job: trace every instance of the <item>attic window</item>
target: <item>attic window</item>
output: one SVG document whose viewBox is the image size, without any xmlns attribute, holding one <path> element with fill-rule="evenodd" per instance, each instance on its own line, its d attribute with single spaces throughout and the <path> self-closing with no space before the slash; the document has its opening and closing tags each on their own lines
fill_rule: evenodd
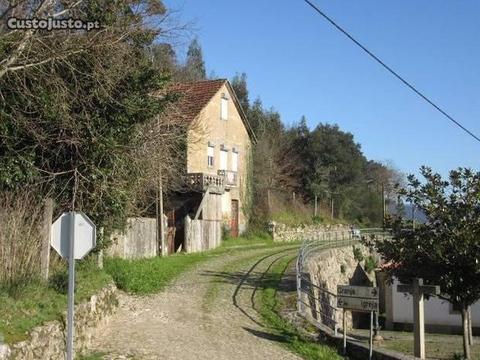
<svg viewBox="0 0 480 360">
<path fill-rule="evenodd" d="M 227 120 L 228 118 L 228 96 L 224 93 L 223 92 L 221 99 L 221 119 L 223 120 Z"/>
</svg>

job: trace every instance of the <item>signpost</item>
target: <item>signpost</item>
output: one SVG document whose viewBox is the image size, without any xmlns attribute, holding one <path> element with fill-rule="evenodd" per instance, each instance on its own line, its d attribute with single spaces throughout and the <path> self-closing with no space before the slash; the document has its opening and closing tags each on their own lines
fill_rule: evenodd
<svg viewBox="0 0 480 360">
<path fill-rule="evenodd" d="M 425 352 L 424 307 L 424 294 L 429 294 L 440 295 L 440 287 L 435 285 L 423 285 L 423 279 L 414 277 L 412 285 L 401 284 L 396 287 L 398 292 L 408 293 L 413 295 L 413 313 L 414 317 L 413 321 L 414 325 L 414 356 L 425 360 Z"/>
<path fill-rule="evenodd" d="M 68 273 L 68 300 L 67 323 L 67 360 L 73 360 L 74 318 L 74 296 L 75 274 L 75 259 L 81 259 L 91 251 L 96 246 L 96 228 L 94 224 L 85 214 L 76 212 L 70 212 L 64 213 L 56 220 L 52 226 L 51 237 L 51 245 L 57 252 L 61 256 L 68 259 L 69 270 Z"/>
<path fill-rule="evenodd" d="M 373 313 L 378 312 L 379 306 L 379 292 L 377 287 L 352 286 L 346 285 L 337 285 L 337 308 L 343 308 L 343 344 L 344 356 L 346 353 L 346 320 L 345 313 L 346 309 L 361 312 L 370 312 L 370 326 L 369 349 L 369 359 L 372 359 L 373 341 Z"/>
</svg>

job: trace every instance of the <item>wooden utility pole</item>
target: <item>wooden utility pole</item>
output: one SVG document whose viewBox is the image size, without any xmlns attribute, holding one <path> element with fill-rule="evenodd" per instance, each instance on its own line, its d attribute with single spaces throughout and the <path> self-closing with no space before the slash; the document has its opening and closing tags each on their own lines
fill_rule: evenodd
<svg viewBox="0 0 480 360">
<path fill-rule="evenodd" d="M 334 217 L 334 204 L 333 193 L 331 196 L 331 219 L 335 218 Z"/>
<path fill-rule="evenodd" d="M 415 205 L 412 205 L 412 227 L 414 230 L 416 225 L 415 222 Z"/>
<path fill-rule="evenodd" d="M 318 197 L 319 196 L 315 195 L 314 213 L 315 218 L 318 214 Z"/>
<path fill-rule="evenodd" d="M 51 230 L 53 214 L 53 201 L 51 198 L 47 198 L 44 203 L 43 222 L 42 246 L 41 249 L 41 275 L 43 279 L 48 280 L 49 272 L 50 247 L 51 235 Z"/>
<path fill-rule="evenodd" d="M 382 196 L 382 221 L 383 227 L 385 227 L 386 211 L 386 207 L 385 190 L 385 186 L 383 182 L 382 182 L 381 186 Z"/>
<path fill-rule="evenodd" d="M 414 327 L 414 356 L 425 360 L 425 334 L 424 311 L 424 295 L 429 294 L 440 295 L 440 287 L 433 285 L 423 285 L 423 279 L 419 278 L 414 278 L 412 285 L 407 285 L 401 284 L 397 286 L 398 292 L 408 293 L 413 295 L 413 311 L 414 319 L 413 317 Z"/>
<path fill-rule="evenodd" d="M 271 214 L 271 194 L 270 189 L 267 189 L 267 200 L 268 214 Z"/>
<path fill-rule="evenodd" d="M 162 257 L 167 255 L 167 251 L 165 243 L 165 236 L 163 216 L 164 212 L 163 203 L 163 188 L 162 171 L 162 167 L 159 162 L 158 169 L 158 181 L 157 200 L 158 204 L 157 209 L 157 239 L 160 239 L 161 253 Z"/>
</svg>

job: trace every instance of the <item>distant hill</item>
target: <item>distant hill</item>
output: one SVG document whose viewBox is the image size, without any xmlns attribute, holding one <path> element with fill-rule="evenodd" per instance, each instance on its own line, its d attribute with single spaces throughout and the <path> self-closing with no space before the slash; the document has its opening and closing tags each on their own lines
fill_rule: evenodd
<svg viewBox="0 0 480 360">
<path fill-rule="evenodd" d="M 401 215 L 404 219 L 408 220 L 412 220 L 413 211 L 413 205 L 411 204 L 404 204 L 404 210 L 402 214 Z M 424 213 L 418 209 L 415 209 L 414 216 L 415 221 L 419 223 L 426 223 L 428 219 Z M 397 214 L 397 204 L 393 201 L 388 207 L 388 214 L 395 215 Z"/>
</svg>

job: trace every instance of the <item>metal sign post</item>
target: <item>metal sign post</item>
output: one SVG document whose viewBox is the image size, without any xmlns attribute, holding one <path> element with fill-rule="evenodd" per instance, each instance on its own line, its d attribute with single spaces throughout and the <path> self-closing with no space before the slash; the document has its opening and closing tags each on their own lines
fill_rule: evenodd
<svg viewBox="0 0 480 360">
<path fill-rule="evenodd" d="M 373 313 L 378 312 L 379 306 L 379 293 L 378 288 L 374 287 L 355 286 L 343 285 L 337 285 L 337 307 L 343 308 L 343 347 L 344 355 L 346 355 L 346 320 L 345 313 L 346 309 L 362 312 L 370 312 L 370 323 L 369 346 L 369 359 L 372 359 L 373 351 Z"/>
<path fill-rule="evenodd" d="M 372 310 L 370 313 L 370 324 L 369 341 L 369 359 L 372 359 L 373 349 L 373 316 L 374 312 Z"/>
<path fill-rule="evenodd" d="M 346 311 L 347 310 L 343 309 L 343 355 L 346 355 L 346 348 L 347 344 L 346 337 Z"/>
<path fill-rule="evenodd" d="M 96 246 L 96 229 L 94 224 L 85 214 L 81 213 L 70 212 L 62 214 L 52 225 L 51 238 L 51 245 L 62 257 L 68 259 L 68 294 L 67 323 L 66 360 L 73 360 L 74 346 L 74 303 L 75 281 L 75 259 L 81 259 L 91 251 Z"/>
<path fill-rule="evenodd" d="M 75 212 L 71 212 L 69 222 L 70 234 L 68 262 L 68 279 L 67 322 L 67 360 L 73 360 L 73 348 L 74 326 L 74 298 L 75 276 L 75 261 L 74 257 L 75 243 Z"/>
</svg>

